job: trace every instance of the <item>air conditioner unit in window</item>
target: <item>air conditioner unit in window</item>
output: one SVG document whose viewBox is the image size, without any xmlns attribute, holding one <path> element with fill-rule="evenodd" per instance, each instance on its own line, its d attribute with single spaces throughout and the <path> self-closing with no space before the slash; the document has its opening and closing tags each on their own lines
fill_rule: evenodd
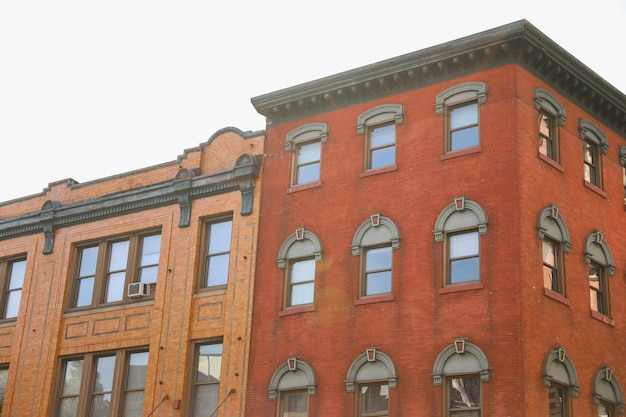
<svg viewBox="0 0 626 417">
<path fill-rule="evenodd" d="M 147 296 L 150 294 L 150 288 L 148 284 L 141 282 L 136 282 L 134 283 L 130 283 L 128 287 L 128 298 L 135 298 Z"/>
</svg>

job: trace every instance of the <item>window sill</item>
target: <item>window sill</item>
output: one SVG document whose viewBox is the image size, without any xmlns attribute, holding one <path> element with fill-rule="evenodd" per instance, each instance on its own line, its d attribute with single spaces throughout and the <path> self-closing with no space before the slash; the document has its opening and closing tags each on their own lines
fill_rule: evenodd
<svg viewBox="0 0 626 417">
<path fill-rule="evenodd" d="M 287 193 L 292 193 L 306 190 L 319 187 L 323 185 L 321 181 L 317 181 L 313 182 L 304 184 L 294 185 L 287 189 Z"/>
<path fill-rule="evenodd" d="M 226 294 L 227 288 L 228 287 L 222 286 L 218 287 L 220 288 L 203 288 L 198 290 L 193 296 L 193 298 L 211 296 L 222 295 Z"/>
<path fill-rule="evenodd" d="M 396 171 L 398 166 L 394 164 L 394 165 L 368 170 L 360 174 L 360 177 L 367 177 L 384 173 Z"/>
<path fill-rule="evenodd" d="M 556 301 L 566 305 L 569 306 L 571 305 L 571 301 L 564 296 L 563 295 L 544 287 L 544 295 Z"/>
<path fill-rule="evenodd" d="M 441 156 L 441 160 L 453 159 L 454 158 L 463 156 L 476 153 L 481 153 L 482 149 L 480 145 L 478 146 L 469 148 L 456 151 L 451 151 L 447 152 Z"/>
<path fill-rule="evenodd" d="M 539 152 L 539 159 L 540 159 L 548 164 L 562 173 L 564 172 L 564 168 L 563 167 L 560 163 L 545 155 Z"/>
<path fill-rule="evenodd" d="M 382 294 L 384 295 L 379 295 L 367 296 L 363 298 L 358 299 L 354 301 L 354 305 L 359 306 L 357 305 L 362 305 L 374 303 L 383 302 L 393 301 L 394 299 L 393 294 Z"/>
<path fill-rule="evenodd" d="M 591 317 L 604 323 L 613 327 L 615 327 L 615 321 L 609 317 L 601 313 L 591 310 Z"/>
<path fill-rule="evenodd" d="M 607 198 L 607 196 L 606 192 L 596 185 L 589 182 L 585 180 L 584 183 L 585 187 L 589 189 L 599 195 L 605 198 Z"/>
<path fill-rule="evenodd" d="M 315 310 L 314 305 L 305 305 L 307 306 L 291 307 L 286 308 L 288 309 L 283 310 L 278 313 L 279 317 L 291 315 L 308 312 L 311 312 Z"/>
<path fill-rule="evenodd" d="M 15 326 L 17 322 L 17 317 L 13 317 L 15 318 L 6 319 L 2 319 L 0 322 L 0 328 L 11 327 Z"/>
<path fill-rule="evenodd" d="M 474 283 L 460 284 L 452 285 L 444 287 L 439 289 L 439 294 L 443 294 L 455 292 L 466 291 L 470 290 L 483 289 L 483 282 L 472 282 Z"/>
<path fill-rule="evenodd" d="M 104 312 L 113 311 L 117 311 L 130 308 L 134 308 L 147 305 L 154 305 L 154 297 L 150 296 L 146 296 L 141 299 L 137 299 L 136 301 L 129 301 L 121 303 L 116 303 L 111 305 L 105 304 L 94 306 L 89 306 L 77 308 L 73 308 L 67 311 L 63 315 L 64 318 Z"/>
</svg>

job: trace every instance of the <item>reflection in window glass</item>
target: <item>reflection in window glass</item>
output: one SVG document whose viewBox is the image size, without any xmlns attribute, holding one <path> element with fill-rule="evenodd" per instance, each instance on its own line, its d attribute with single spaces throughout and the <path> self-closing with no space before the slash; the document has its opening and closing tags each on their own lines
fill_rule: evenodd
<svg viewBox="0 0 626 417">
<path fill-rule="evenodd" d="M 598 170 L 599 156 L 598 147 L 594 144 L 586 140 L 584 142 L 584 177 L 585 181 L 598 186 L 600 185 L 599 183 Z"/>
<path fill-rule="evenodd" d="M 284 391 L 280 392 L 280 405 L 281 409 L 279 413 L 279 417 L 308 417 L 308 395 L 307 390 L 293 390 L 291 391 Z"/>
<path fill-rule="evenodd" d="M 96 359 L 96 371 L 94 383 L 92 388 L 91 407 L 91 417 L 108 417 L 110 414 L 111 401 L 113 386 L 113 377 L 115 369 L 115 361 L 116 357 L 114 355 L 110 356 L 100 357 Z"/>
<path fill-rule="evenodd" d="M 396 124 L 389 124 L 382 126 L 374 127 L 369 130 L 370 149 L 369 162 L 369 169 L 374 169 L 395 164 L 395 152 L 396 148 L 395 144 L 396 138 Z"/>
<path fill-rule="evenodd" d="M 8 375 L 9 368 L 5 365 L 1 367 L 0 368 L 0 414 L 2 411 L 2 409 L 4 401 L 5 393 L 7 385 Z"/>
<path fill-rule="evenodd" d="M 146 375 L 148 360 L 148 352 L 138 352 L 129 354 L 127 382 L 123 400 L 125 417 L 141 417 L 142 413 L 144 398 L 144 394 L 146 379 Z"/>
<path fill-rule="evenodd" d="M 373 382 L 369 383 L 359 384 L 359 401 L 360 411 L 359 416 L 363 417 L 370 416 L 387 416 L 389 408 L 389 385 L 385 382 Z"/>
<path fill-rule="evenodd" d="M 65 368 L 64 377 L 62 382 L 61 397 L 59 408 L 59 417 L 74 417 L 78 415 L 78 401 L 82 376 L 83 366 L 83 359 L 78 360 L 65 361 Z"/>
<path fill-rule="evenodd" d="M 377 294 L 390 293 L 392 284 L 392 250 L 390 246 L 378 248 L 366 249 L 365 254 L 365 269 L 363 295 L 367 296 Z"/>
<path fill-rule="evenodd" d="M 319 181 L 320 177 L 321 144 L 321 141 L 316 141 L 299 145 L 297 148 L 297 156 L 295 178 L 294 185 L 296 185 Z"/>
<path fill-rule="evenodd" d="M 449 150 L 454 151 L 479 145 L 478 114 L 478 103 L 473 103 L 466 105 L 452 108 L 449 115 L 450 119 L 450 137 Z"/>
<path fill-rule="evenodd" d="M 194 387 L 193 417 L 209 417 L 214 413 L 218 405 L 219 385 L 221 372 L 222 356 L 222 344 L 207 344 L 198 346 L 196 362 L 196 375 Z"/>
<path fill-rule="evenodd" d="M 556 242 L 546 239 L 542 241 L 543 272 L 544 287 L 558 293 L 563 293 L 559 280 L 558 265 L 558 246 Z"/>
<path fill-rule="evenodd" d="M 569 408 L 569 400 L 567 394 L 567 387 L 554 383 L 553 382 L 548 391 L 549 411 L 549 417 L 570 417 Z"/>
<path fill-rule="evenodd" d="M 554 160 L 557 159 L 556 149 L 555 124 L 555 117 L 544 112 L 539 112 L 539 149 L 540 153 Z"/>
<path fill-rule="evenodd" d="M 590 297 L 591 309 L 597 312 L 609 316 L 608 295 L 606 288 L 606 282 L 604 274 L 604 269 L 599 265 L 591 263 L 589 266 L 589 277 Z"/>
<path fill-rule="evenodd" d="M 481 386 L 479 375 L 463 375 L 465 376 L 452 377 L 448 378 L 449 408 L 450 416 L 477 417 L 481 416 L 481 396 L 480 392 Z"/>
<path fill-rule="evenodd" d="M 479 280 L 479 236 L 477 230 L 472 232 L 456 234 L 449 236 L 449 283 L 453 284 Z"/>
</svg>

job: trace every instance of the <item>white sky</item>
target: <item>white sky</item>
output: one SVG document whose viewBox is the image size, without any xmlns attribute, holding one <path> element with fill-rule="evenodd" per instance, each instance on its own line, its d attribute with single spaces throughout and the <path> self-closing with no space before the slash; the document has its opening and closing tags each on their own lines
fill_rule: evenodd
<svg viewBox="0 0 626 417">
<path fill-rule="evenodd" d="M 252 97 L 446 42 L 524 18 L 622 92 L 626 92 L 626 0 L 457 0 L 435 1 L 413 0 L 380 1 L 364 0 L 317 0 L 313 3 L 294 0 L 165 1 L 159 0 L 1 0 L 0 5 L 0 202 L 41 192 L 51 182 L 72 178 L 81 183 L 174 160 L 186 149 L 197 146 L 222 127 L 233 126 L 245 131 L 265 129 L 265 122 L 249 102 Z"/>
</svg>

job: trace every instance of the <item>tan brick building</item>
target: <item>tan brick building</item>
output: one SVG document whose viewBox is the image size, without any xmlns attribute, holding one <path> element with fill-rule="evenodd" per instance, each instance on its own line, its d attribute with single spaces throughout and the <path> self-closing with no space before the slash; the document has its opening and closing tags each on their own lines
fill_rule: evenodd
<svg viewBox="0 0 626 417">
<path fill-rule="evenodd" d="M 2 416 L 149 416 L 211 415 L 240 416 L 244 407 L 249 345 L 252 293 L 254 282 L 264 132 L 242 132 L 234 128 L 224 128 L 196 148 L 187 149 L 174 161 L 82 184 L 69 180 L 51 184 L 44 192 L 0 204 L 0 278 L 2 286 L 0 332 L 0 381 L 2 392 Z"/>
<path fill-rule="evenodd" d="M 623 177 L 626 160 L 626 97 L 524 20 L 475 35 L 253 98 L 256 109 L 268 119 L 260 237 L 264 249 L 258 261 L 246 415 L 287 417 L 542 416 L 615 416 L 624 412 L 626 322 L 626 220 Z"/>
</svg>

